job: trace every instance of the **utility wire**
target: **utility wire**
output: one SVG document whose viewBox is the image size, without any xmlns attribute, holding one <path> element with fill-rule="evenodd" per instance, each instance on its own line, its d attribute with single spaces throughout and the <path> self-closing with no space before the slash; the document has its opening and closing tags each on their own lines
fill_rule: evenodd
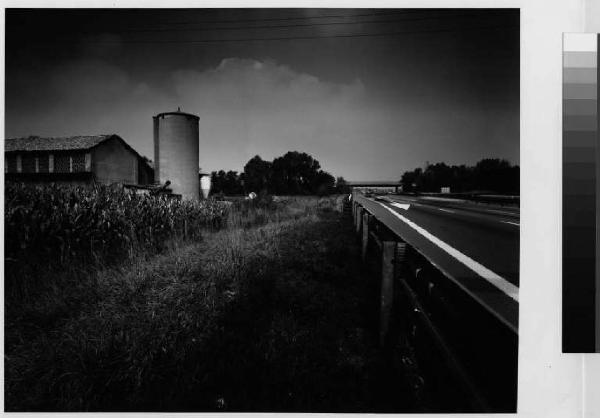
<svg viewBox="0 0 600 418">
<path fill-rule="evenodd" d="M 284 28 L 307 27 L 333 26 L 342 25 L 371 24 L 386 24 L 411 22 L 432 20 L 435 19 L 443 19 L 443 17 L 437 16 L 433 17 L 427 17 L 389 20 L 371 20 L 347 22 L 306 23 L 278 25 L 245 26 L 223 27 L 219 27 L 213 28 L 209 27 L 197 28 L 176 28 L 178 29 L 156 28 L 130 29 L 118 32 L 125 33 L 167 32 L 181 32 L 204 31 L 240 30 L 249 29 L 279 29 Z M 454 15 L 453 18 L 471 17 L 473 15 L 467 14 L 460 15 Z"/>
<path fill-rule="evenodd" d="M 300 23 L 273 25 L 251 25 L 216 27 L 186 28 L 168 28 L 169 25 L 188 24 L 209 24 L 251 22 L 257 22 L 303 20 L 311 20 L 319 18 L 348 18 L 373 16 L 386 17 L 392 17 L 392 15 L 404 15 L 418 13 L 423 13 L 423 11 L 416 11 L 413 12 L 371 13 L 350 15 L 334 15 L 310 17 L 279 18 L 267 19 L 251 19 L 211 21 L 179 22 L 173 22 L 157 23 L 158 27 L 149 27 L 127 28 L 121 29 L 102 26 L 106 32 L 130 33 L 157 32 L 214 31 L 238 30 L 247 29 L 274 29 L 300 27 L 310 27 L 364 24 L 371 24 L 380 23 L 384 24 L 393 23 L 431 20 L 440 19 L 470 17 L 476 17 L 476 15 L 469 13 L 463 13 L 443 16 L 443 15 L 432 16 L 410 17 L 403 19 L 398 18 L 389 20 L 362 20 L 339 22 L 328 22 Z M 31 30 L 27 25 L 20 25 L 10 30 L 16 32 L 23 31 L 27 32 Z M 78 33 L 94 33 L 99 30 L 93 26 L 87 28 L 90 30 L 77 30 Z M 64 28 L 68 30 L 69 26 Z"/>
<path fill-rule="evenodd" d="M 374 37 L 397 36 L 415 34 L 442 33 L 468 31 L 489 30 L 515 28 L 520 27 L 517 25 L 499 25 L 496 26 L 464 27 L 449 29 L 414 31 L 400 31 L 394 32 L 353 34 L 331 35 L 298 36 L 284 37 L 241 38 L 219 39 L 183 40 L 163 40 L 141 41 L 117 41 L 113 42 L 109 41 L 92 41 L 89 43 L 104 44 L 118 43 L 123 44 L 183 44 L 187 43 L 191 44 L 208 43 L 237 42 L 262 41 L 304 40 L 319 39 L 342 38 Z"/>
<path fill-rule="evenodd" d="M 194 24 L 213 23 L 229 23 L 252 22 L 288 21 L 295 20 L 309 20 L 320 19 L 343 18 L 366 17 L 396 15 L 404 15 L 429 12 L 430 10 L 434 10 L 443 12 L 450 9 L 413 9 L 409 10 L 393 9 L 389 9 L 389 11 L 367 13 L 346 15 L 342 14 L 332 15 L 306 16 L 292 17 L 270 18 L 246 19 L 211 20 L 198 21 L 198 20 L 193 21 L 165 22 L 165 24 L 178 25 Z M 255 10 L 253 9 L 241 9 L 243 10 Z M 471 9 L 478 11 L 482 9 Z"/>
</svg>

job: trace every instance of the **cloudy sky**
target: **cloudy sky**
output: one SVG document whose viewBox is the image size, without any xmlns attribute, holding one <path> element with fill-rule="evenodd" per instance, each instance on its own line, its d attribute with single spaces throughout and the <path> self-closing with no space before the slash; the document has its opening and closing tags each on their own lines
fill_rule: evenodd
<svg viewBox="0 0 600 418">
<path fill-rule="evenodd" d="M 194 10 L 46 11 L 6 10 L 6 137 L 91 135 L 116 132 L 142 154 L 152 158 L 152 115 L 180 109 L 200 116 L 200 164 L 203 170 L 242 170 L 246 161 L 256 154 L 269 160 L 290 150 L 304 151 L 318 159 L 325 170 L 350 180 L 396 180 L 406 170 L 440 161 L 455 164 L 471 164 L 485 157 L 504 158 L 519 163 L 519 10 L 449 9 L 387 9 L 198 9 Z"/>
</svg>

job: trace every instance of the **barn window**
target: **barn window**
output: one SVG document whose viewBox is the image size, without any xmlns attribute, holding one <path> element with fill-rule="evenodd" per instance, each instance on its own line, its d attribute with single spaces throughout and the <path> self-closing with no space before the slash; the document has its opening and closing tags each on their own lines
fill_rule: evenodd
<svg viewBox="0 0 600 418">
<path fill-rule="evenodd" d="M 62 173 L 69 172 L 70 172 L 70 156 L 67 154 L 56 154 L 54 157 L 54 172 Z"/>
<path fill-rule="evenodd" d="M 86 167 L 85 153 L 78 153 L 72 155 L 72 171 L 75 172 L 81 172 L 85 171 Z"/>
<path fill-rule="evenodd" d="M 7 155 L 5 158 L 5 162 L 6 166 L 5 168 L 6 172 L 12 173 L 17 172 L 17 170 L 16 155 Z"/>
<path fill-rule="evenodd" d="M 49 156 L 47 155 L 40 155 L 38 158 L 38 169 L 40 173 L 48 173 L 49 171 Z"/>
<path fill-rule="evenodd" d="M 35 158 L 33 155 L 29 154 L 25 154 L 22 158 L 22 172 L 27 173 L 34 173 L 36 172 L 35 168 Z"/>
</svg>

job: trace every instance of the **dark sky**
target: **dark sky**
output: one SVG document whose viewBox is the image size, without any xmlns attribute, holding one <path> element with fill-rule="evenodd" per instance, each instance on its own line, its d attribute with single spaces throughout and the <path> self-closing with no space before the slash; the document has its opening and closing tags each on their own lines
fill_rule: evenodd
<svg viewBox="0 0 600 418">
<path fill-rule="evenodd" d="M 511 9 L 271 9 L 117 10 L 6 10 L 6 137 L 89 135 L 116 132 L 142 154 L 152 158 L 152 115 L 180 108 L 200 116 L 200 164 L 203 170 L 242 170 L 246 161 L 256 154 L 269 160 L 290 150 L 306 151 L 320 161 L 324 170 L 351 180 L 397 180 L 405 170 L 439 161 L 471 164 L 484 157 L 498 157 L 519 163 L 519 10 Z"/>
</svg>

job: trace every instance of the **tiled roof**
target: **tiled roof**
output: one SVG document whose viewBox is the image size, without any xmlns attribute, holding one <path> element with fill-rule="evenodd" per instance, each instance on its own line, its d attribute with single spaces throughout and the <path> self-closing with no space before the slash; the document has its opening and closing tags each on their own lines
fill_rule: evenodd
<svg viewBox="0 0 600 418">
<path fill-rule="evenodd" d="M 65 137 L 45 138 L 34 136 L 23 138 L 7 138 L 5 141 L 5 152 L 18 151 L 50 151 L 73 150 L 84 150 L 89 149 L 114 136 L 115 135 L 96 135 L 94 136 L 79 136 Z"/>
</svg>

